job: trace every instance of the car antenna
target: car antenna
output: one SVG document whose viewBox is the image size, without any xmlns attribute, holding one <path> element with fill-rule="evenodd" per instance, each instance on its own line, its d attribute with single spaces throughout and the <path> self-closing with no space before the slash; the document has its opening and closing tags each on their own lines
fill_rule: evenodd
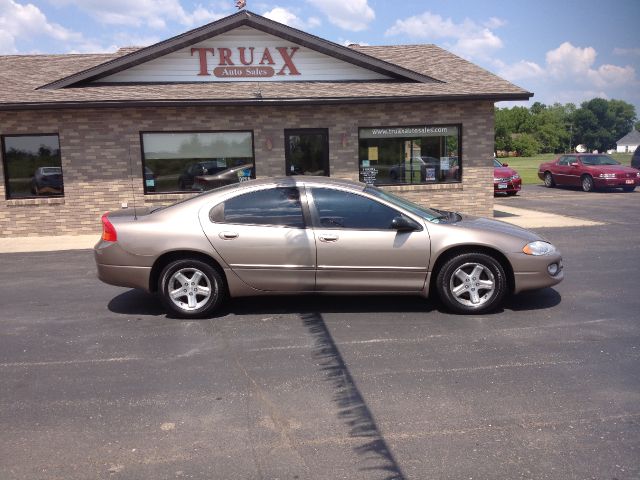
<svg viewBox="0 0 640 480">
<path fill-rule="evenodd" d="M 134 220 L 138 221 L 137 220 L 137 211 L 136 206 L 135 189 L 134 184 L 133 169 L 133 165 L 131 151 L 131 144 L 129 141 L 129 156 L 130 170 L 130 174 L 132 193 L 132 198 L 134 213 Z"/>
</svg>

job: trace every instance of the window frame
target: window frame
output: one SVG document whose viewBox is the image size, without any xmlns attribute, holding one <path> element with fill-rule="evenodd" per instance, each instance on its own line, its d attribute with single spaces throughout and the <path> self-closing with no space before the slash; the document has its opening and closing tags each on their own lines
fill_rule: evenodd
<svg viewBox="0 0 640 480">
<path fill-rule="evenodd" d="M 60 136 L 59 132 L 50 132 L 48 133 L 1 134 L 0 137 L 0 155 L 2 158 L 2 162 L 5 191 L 5 200 L 41 199 L 50 198 L 65 198 L 64 187 L 64 171 L 62 167 L 62 148 L 60 142 Z M 60 167 L 63 178 L 63 192 L 59 194 L 39 195 L 33 195 L 14 197 L 10 197 L 9 179 L 9 175 L 6 155 L 5 152 L 6 145 L 5 140 L 7 138 L 24 137 L 41 137 L 43 136 L 56 136 L 58 140 L 58 147 L 60 159 Z"/>
<path fill-rule="evenodd" d="M 458 163 L 459 179 L 455 180 L 414 183 L 396 182 L 380 183 L 372 183 L 373 186 L 409 186 L 416 187 L 428 185 L 459 184 L 463 182 L 463 176 L 464 172 L 463 163 L 463 123 L 439 123 L 437 124 L 423 124 L 374 126 L 358 126 L 358 152 L 357 157 L 358 177 L 358 181 L 365 183 L 362 177 L 361 168 L 362 170 L 362 161 L 360 158 L 360 132 L 364 129 L 387 129 L 410 128 L 430 128 L 453 127 L 457 127 L 458 153 Z M 396 139 L 409 140 L 428 137 L 387 137 Z"/>
<path fill-rule="evenodd" d="M 148 191 L 146 186 L 145 175 L 146 160 L 144 150 L 143 134 L 186 134 L 209 133 L 250 133 L 251 135 L 253 167 L 253 173 L 250 179 L 255 179 L 257 175 L 256 168 L 255 145 L 255 139 L 254 130 L 236 130 L 226 129 L 224 130 L 161 130 L 139 131 L 140 154 L 141 162 L 141 178 L 143 187 L 144 195 L 152 195 L 182 194 L 201 193 L 196 191 L 181 190 L 161 191 Z"/>
<path fill-rule="evenodd" d="M 311 135 L 323 135 L 325 139 L 325 143 L 326 151 L 323 160 L 325 173 L 327 174 L 322 176 L 330 177 L 330 145 L 329 128 L 288 128 L 283 130 L 285 153 L 285 176 L 293 176 L 290 171 L 291 167 L 291 154 L 289 148 L 289 137 L 291 136 L 308 134 Z"/>
<path fill-rule="evenodd" d="M 307 197 L 311 214 L 312 224 L 315 230 L 338 230 L 361 231 L 397 232 L 397 230 L 390 228 L 370 228 L 348 227 L 338 226 L 328 227 L 321 224 L 319 209 L 315 199 L 314 190 L 320 189 L 354 195 L 383 206 L 397 213 L 397 216 L 403 216 L 408 218 L 419 225 L 420 229 L 415 231 L 423 231 L 422 224 L 415 219 L 415 218 L 396 206 L 391 206 L 379 199 L 371 197 L 363 192 L 357 192 L 352 190 L 325 186 L 312 186 L 305 187 L 309 190 Z"/>
<path fill-rule="evenodd" d="M 286 228 L 290 229 L 303 230 L 310 228 L 311 224 L 306 192 L 304 188 L 298 185 L 293 185 L 289 186 L 270 186 L 248 191 L 241 191 L 234 195 L 225 198 L 209 208 L 208 219 L 213 223 L 217 225 L 232 225 L 245 227 Z M 244 223 L 232 222 L 225 220 L 220 221 L 217 217 L 217 211 L 223 205 L 230 201 L 246 195 L 256 194 L 260 192 L 273 191 L 286 188 L 289 189 L 297 189 L 299 198 L 301 212 L 301 216 L 303 224 L 302 226 L 295 226 L 278 224 L 258 223 Z"/>
</svg>

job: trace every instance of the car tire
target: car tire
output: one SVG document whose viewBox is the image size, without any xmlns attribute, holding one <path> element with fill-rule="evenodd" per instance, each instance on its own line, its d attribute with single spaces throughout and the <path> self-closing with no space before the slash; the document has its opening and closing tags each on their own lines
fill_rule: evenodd
<svg viewBox="0 0 640 480">
<path fill-rule="evenodd" d="M 585 175 L 581 177 L 581 186 L 583 191 L 586 192 L 590 192 L 594 191 L 595 188 L 593 178 L 589 175 Z"/>
<path fill-rule="evenodd" d="M 224 278 L 217 270 L 207 263 L 193 259 L 180 259 L 172 262 L 165 266 L 160 276 L 158 292 L 160 292 L 163 303 L 170 312 L 181 318 L 199 318 L 210 314 L 222 304 L 226 297 L 226 283 Z"/>
<path fill-rule="evenodd" d="M 635 190 L 636 186 L 626 186 L 622 188 L 624 192 L 628 192 L 626 193 L 633 192 Z"/>
<path fill-rule="evenodd" d="M 545 172 L 544 175 L 544 185 L 548 188 L 552 188 L 555 186 L 555 182 L 551 173 L 552 172 Z"/>
<path fill-rule="evenodd" d="M 510 191 L 505 193 L 507 194 L 505 195 L 510 196 L 514 196 L 519 192 L 515 191 Z"/>
<path fill-rule="evenodd" d="M 436 280 L 437 289 L 440 299 L 448 309 L 455 313 L 468 314 L 481 314 L 496 309 L 501 303 L 507 291 L 506 275 L 502 266 L 494 257 L 483 253 L 463 253 L 455 256 L 446 261 L 438 273 Z"/>
</svg>

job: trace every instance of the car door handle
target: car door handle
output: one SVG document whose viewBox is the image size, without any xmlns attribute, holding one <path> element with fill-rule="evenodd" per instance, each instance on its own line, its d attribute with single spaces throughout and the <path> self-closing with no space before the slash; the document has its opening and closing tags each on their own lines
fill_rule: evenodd
<svg viewBox="0 0 640 480">
<path fill-rule="evenodd" d="M 320 234 L 319 237 L 320 241 L 325 242 L 336 242 L 339 238 L 337 234 Z"/>
<path fill-rule="evenodd" d="M 236 238 L 240 235 L 236 232 L 226 231 L 219 233 L 219 237 L 224 240 L 231 240 Z"/>
</svg>

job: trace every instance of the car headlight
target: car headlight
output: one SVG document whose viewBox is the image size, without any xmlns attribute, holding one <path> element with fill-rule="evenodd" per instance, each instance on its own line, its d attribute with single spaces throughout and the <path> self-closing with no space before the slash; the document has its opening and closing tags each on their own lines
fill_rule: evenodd
<svg viewBox="0 0 640 480">
<path fill-rule="evenodd" d="M 610 179 L 614 179 L 616 178 L 616 174 L 614 173 L 601 173 L 599 176 L 599 178 Z"/>
<path fill-rule="evenodd" d="M 635 175 L 638 177 L 640 177 L 640 172 L 639 172 Z"/>
<path fill-rule="evenodd" d="M 523 247 L 522 251 L 526 254 L 535 256 L 550 255 L 556 251 L 555 247 L 551 244 L 547 242 L 541 241 L 535 241 L 529 243 Z"/>
<path fill-rule="evenodd" d="M 512 180 L 516 180 L 520 178 L 519 174 L 514 174 L 511 178 Z"/>
<path fill-rule="evenodd" d="M 499 178 L 494 177 L 494 182 L 499 182 L 503 179 Z"/>
</svg>

